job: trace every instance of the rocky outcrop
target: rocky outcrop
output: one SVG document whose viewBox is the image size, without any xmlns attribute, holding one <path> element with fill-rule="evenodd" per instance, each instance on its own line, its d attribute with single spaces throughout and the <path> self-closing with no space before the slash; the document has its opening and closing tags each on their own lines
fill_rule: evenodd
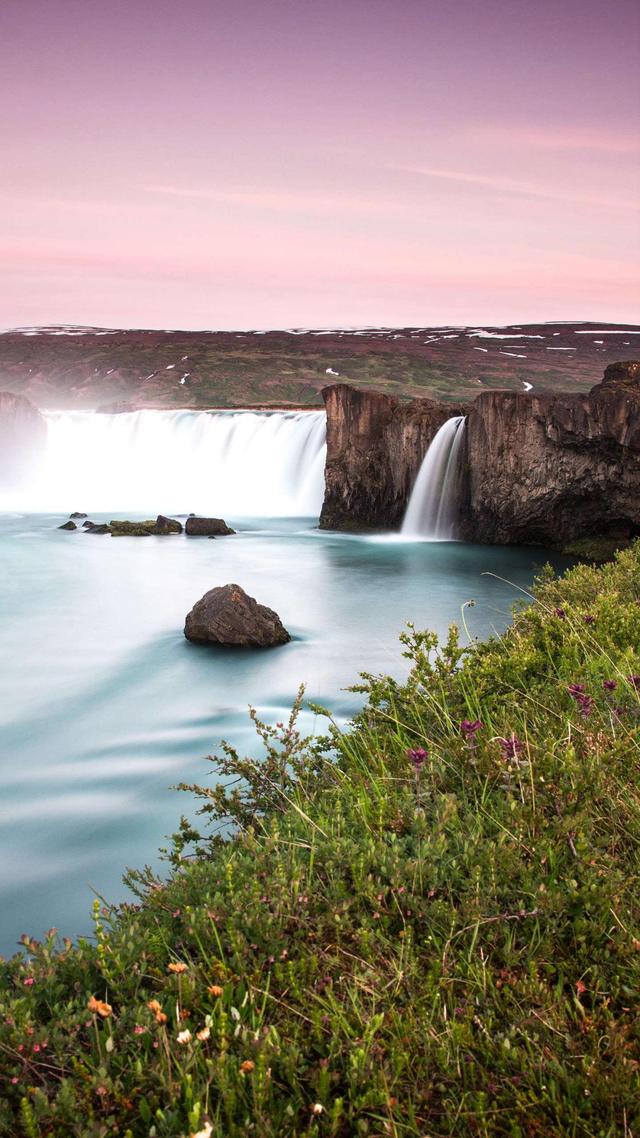
<svg viewBox="0 0 640 1138">
<path fill-rule="evenodd" d="M 229 584 L 209 591 L 197 602 L 187 616 L 184 631 L 185 638 L 195 642 L 237 647 L 269 647 L 287 643 L 291 638 L 274 611 L 260 604 L 236 584 Z"/>
<path fill-rule="evenodd" d="M 321 529 L 362 530 L 399 528 L 410 493 L 426 451 L 437 431 L 449 417 L 465 412 L 463 408 L 426 399 L 403 402 L 391 396 L 354 389 L 342 383 L 323 389 L 327 415 L 327 456 L 325 476 L 326 490 L 320 521 Z"/>
<path fill-rule="evenodd" d="M 155 521 L 132 522 L 127 520 L 111 520 L 109 525 L 112 536 L 149 536 L 156 535 L 164 536 L 172 534 L 181 534 L 183 530 L 182 524 L 176 520 L 159 514 Z"/>
<path fill-rule="evenodd" d="M 608 366 L 603 382 L 584 395 L 533 396 L 500 392 L 484 392 L 475 401 L 467 419 L 465 457 L 466 489 L 462 520 L 462 536 L 479 542 L 565 546 L 575 539 L 593 536 L 625 539 L 640 534 L 640 361 Z"/>
<path fill-rule="evenodd" d="M 185 531 L 187 536 L 197 536 L 216 537 L 220 536 L 233 535 L 236 531 L 229 527 L 223 519 L 215 518 L 208 518 L 193 516 L 188 516 L 185 526 Z"/>
<path fill-rule="evenodd" d="M 46 422 L 35 406 L 24 396 L 6 391 L 0 391 L 0 487 L 18 485 L 25 480 L 45 445 L 47 432 Z"/>
</svg>

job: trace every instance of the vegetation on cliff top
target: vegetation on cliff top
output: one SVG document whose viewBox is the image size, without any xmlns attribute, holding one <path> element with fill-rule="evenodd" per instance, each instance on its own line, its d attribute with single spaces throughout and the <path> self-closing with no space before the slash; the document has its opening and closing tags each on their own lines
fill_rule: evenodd
<svg viewBox="0 0 640 1138">
<path fill-rule="evenodd" d="M 25 938 L 26 957 L 2 963 L 0 977 L 1 1133 L 36 1138 L 223 1136 L 476 1136 L 609 1138 L 640 1133 L 639 993 L 640 989 L 640 898 L 638 886 L 640 823 L 640 547 L 639 543 L 602 568 L 579 566 L 558 581 L 547 575 L 502 639 L 461 649 L 454 632 L 438 654 L 433 636 L 409 630 L 403 638 L 412 671 L 404 684 L 385 677 L 364 677 L 365 707 L 347 733 L 330 724 L 326 740 L 303 739 L 292 719 L 271 729 L 256 721 L 264 757 L 254 762 L 226 749 L 218 763 L 226 785 L 195 789 L 213 829 L 200 838 L 185 821 L 170 850 L 171 877 L 162 882 L 149 870 L 128 875 L 140 905 L 95 907 L 95 939 L 57 945 L 55 931 L 42 945 Z"/>
<path fill-rule="evenodd" d="M 579 323 L 522 325 L 498 330 L 425 328 L 268 332 L 199 332 L 124 330 L 68 329 L 62 336 L 49 329 L 9 332 L 0 337 L 0 367 L 5 387 L 28 396 L 36 405 L 50 409 L 132 407 L 191 408 L 269 406 L 322 406 L 321 389 L 337 379 L 353 386 L 403 397 L 428 397 L 446 402 L 468 401 L 487 388 L 523 391 L 531 383 L 536 392 L 584 392 L 599 381 L 606 364 L 629 357 L 635 326 Z"/>
</svg>

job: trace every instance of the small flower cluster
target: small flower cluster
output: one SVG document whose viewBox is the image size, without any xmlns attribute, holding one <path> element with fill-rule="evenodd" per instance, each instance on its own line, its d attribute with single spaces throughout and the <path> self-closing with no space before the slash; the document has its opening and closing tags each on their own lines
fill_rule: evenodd
<svg viewBox="0 0 640 1138">
<path fill-rule="evenodd" d="M 428 758 L 428 751 L 423 748 L 407 749 L 407 757 L 414 768 L 417 775 Z"/>
<path fill-rule="evenodd" d="M 590 716 L 595 704 L 593 697 L 587 694 L 584 685 L 577 683 L 571 683 L 567 688 L 568 692 L 577 705 L 580 714 L 582 718 L 586 719 Z"/>
<path fill-rule="evenodd" d="M 88 1010 L 102 1018 L 108 1018 L 112 1013 L 112 1008 L 110 1004 L 96 998 L 92 995 L 87 1004 Z"/>
<path fill-rule="evenodd" d="M 497 741 L 500 747 L 502 758 L 506 761 L 517 762 L 518 756 L 524 749 L 524 743 L 518 739 L 516 735 L 512 733 L 509 737 L 498 737 Z"/>
<path fill-rule="evenodd" d="M 156 1023 L 163 1026 L 167 1021 L 167 1015 L 164 1013 L 160 1004 L 155 998 L 147 1002 L 148 1009 L 153 1013 Z"/>
<path fill-rule="evenodd" d="M 471 720 L 464 719 L 460 724 L 460 729 L 470 753 L 472 761 L 474 760 L 477 743 L 477 734 L 484 726 L 483 722 L 479 719 Z"/>
</svg>

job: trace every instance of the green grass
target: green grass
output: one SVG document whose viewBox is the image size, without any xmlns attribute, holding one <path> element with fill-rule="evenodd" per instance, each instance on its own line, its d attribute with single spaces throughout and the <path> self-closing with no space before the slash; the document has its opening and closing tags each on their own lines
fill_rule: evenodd
<svg viewBox="0 0 640 1138">
<path fill-rule="evenodd" d="M 462 649 L 455 634 L 436 653 L 434 637 L 409 629 L 402 639 L 412 667 L 406 684 L 384 677 L 363 677 L 366 705 L 348 732 L 329 723 L 325 740 L 304 739 L 297 730 L 298 702 L 288 723 L 270 728 L 255 719 L 263 758 L 246 760 L 227 747 L 215 762 L 225 784 L 193 788 L 203 812 L 203 837 L 184 821 L 170 850 L 167 881 L 146 870 L 128 875 L 139 904 L 116 908 L 96 902 L 92 941 L 26 943 L 27 956 L 3 963 L 0 976 L 0 1060 L 5 1081 L 0 1098 L 1 1134 L 77 1138 L 207 1135 L 223 1138 L 388 1135 L 398 1138 L 501 1136 L 512 1138 L 632 1138 L 640 1133 L 639 993 L 640 989 L 639 790 L 640 690 L 640 544 L 603 567 L 579 566 L 557 581 L 547 574 L 503 638 Z M 483 722 L 473 737 L 460 730 L 463 720 Z M 427 751 L 417 768 L 408 756 L 410 750 Z"/>
</svg>

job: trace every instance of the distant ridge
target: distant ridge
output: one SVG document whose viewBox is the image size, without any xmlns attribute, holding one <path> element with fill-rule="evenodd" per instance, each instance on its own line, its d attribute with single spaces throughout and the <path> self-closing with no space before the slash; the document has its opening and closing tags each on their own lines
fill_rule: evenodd
<svg viewBox="0 0 640 1138">
<path fill-rule="evenodd" d="M 236 331 L 120 329 L 66 325 L 14 328 L 0 332 L 0 388 L 26 395 L 41 408 L 117 409 L 273 406 L 319 406 L 323 387 L 338 380 L 357 386 L 406 397 L 426 396 L 452 402 L 471 399 L 481 390 L 500 388 L 543 391 L 586 391 L 599 380 L 607 363 L 637 357 L 640 347 L 640 326 L 625 323 L 557 321 L 547 323 L 511 325 L 429 326 L 398 328 L 370 327 Z"/>
</svg>

